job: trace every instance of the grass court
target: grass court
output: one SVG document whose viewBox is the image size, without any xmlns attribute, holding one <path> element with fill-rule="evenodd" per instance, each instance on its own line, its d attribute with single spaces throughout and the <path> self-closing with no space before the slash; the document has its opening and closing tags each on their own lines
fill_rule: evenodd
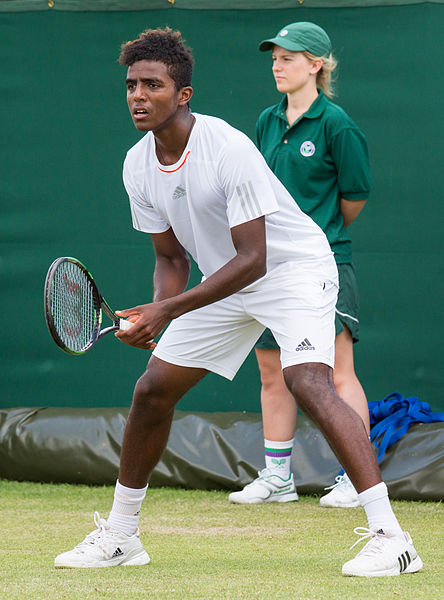
<svg viewBox="0 0 444 600">
<path fill-rule="evenodd" d="M 152 560 L 148 566 L 95 569 L 54 569 L 53 562 L 55 555 L 72 548 L 94 529 L 93 512 L 97 510 L 106 518 L 112 504 L 113 488 L 62 484 L 45 484 L 0 480 L 0 599 L 5 600 L 236 600 L 316 600 L 419 599 L 436 600 L 442 596 L 444 552 L 444 509 L 442 503 L 394 501 L 393 506 L 402 526 L 411 533 L 416 548 L 424 563 L 424 569 L 419 573 L 388 578 L 346 578 L 341 575 L 341 564 L 354 556 L 363 544 L 349 549 L 357 538 L 352 528 L 367 525 L 363 509 L 322 509 L 317 498 L 304 496 L 296 503 L 243 506 L 228 504 L 226 492 L 173 489 L 153 489 L 148 491 L 141 513 L 141 539 Z"/>
</svg>

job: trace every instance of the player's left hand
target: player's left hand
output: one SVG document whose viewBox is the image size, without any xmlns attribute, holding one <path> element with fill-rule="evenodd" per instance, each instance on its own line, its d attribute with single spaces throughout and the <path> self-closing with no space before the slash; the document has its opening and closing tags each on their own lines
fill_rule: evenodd
<svg viewBox="0 0 444 600">
<path fill-rule="evenodd" d="M 170 319 L 165 313 L 164 305 L 160 302 L 143 305 L 115 312 L 119 317 L 126 318 L 135 324 L 130 329 L 116 331 L 115 336 L 122 342 L 131 346 L 143 349 L 153 349 L 157 346 L 153 340 L 164 328 L 168 323 Z"/>
</svg>

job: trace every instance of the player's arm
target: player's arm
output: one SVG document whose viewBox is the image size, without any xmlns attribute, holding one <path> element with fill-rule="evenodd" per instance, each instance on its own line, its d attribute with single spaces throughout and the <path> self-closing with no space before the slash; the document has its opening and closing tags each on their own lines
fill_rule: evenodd
<svg viewBox="0 0 444 600">
<path fill-rule="evenodd" d="M 236 253 L 232 259 L 212 275 L 196 286 L 182 293 L 160 300 L 156 298 L 156 302 L 149 304 L 118 312 L 119 316 L 128 317 L 135 315 L 139 317 L 134 327 L 129 330 L 116 333 L 123 343 L 141 348 L 149 348 L 149 341 L 159 334 L 170 321 L 185 313 L 210 304 L 235 293 L 265 275 L 266 269 L 265 216 L 258 218 L 231 228 L 231 234 Z"/>
<path fill-rule="evenodd" d="M 367 199 L 352 201 L 341 198 L 340 203 L 340 210 L 342 214 L 345 227 L 347 227 L 358 217 L 365 205 Z"/>
<path fill-rule="evenodd" d="M 151 234 L 151 238 L 155 253 L 155 265 L 153 277 L 153 302 L 158 302 L 179 294 L 185 290 L 188 283 L 190 272 L 190 260 L 186 251 L 177 239 L 171 228 L 165 232 L 157 234 Z"/>
<path fill-rule="evenodd" d="M 239 291 L 266 274 L 266 258 L 265 217 L 263 216 L 231 228 L 231 237 L 237 254 L 231 260 L 200 284 L 180 295 L 165 302 L 165 306 L 170 318 L 176 318 L 183 314 L 227 297 Z"/>
</svg>

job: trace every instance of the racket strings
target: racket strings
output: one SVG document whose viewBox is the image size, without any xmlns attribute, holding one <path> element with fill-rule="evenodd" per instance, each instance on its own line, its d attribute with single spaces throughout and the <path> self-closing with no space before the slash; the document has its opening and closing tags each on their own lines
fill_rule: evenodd
<svg viewBox="0 0 444 600">
<path fill-rule="evenodd" d="M 72 351 L 79 352 L 85 349 L 92 341 L 95 331 L 99 325 L 99 311 L 92 284 L 84 272 L 75 263 L 62 262 L 55 271 L 51 289 L 51 312 L 57 333 L 63 343 Z"/>
</svg>

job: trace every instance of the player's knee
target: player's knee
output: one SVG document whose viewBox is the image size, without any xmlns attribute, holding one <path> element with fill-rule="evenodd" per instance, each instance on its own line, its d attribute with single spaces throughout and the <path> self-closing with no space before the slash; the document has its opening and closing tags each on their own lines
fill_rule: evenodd
<svg viewBox="0 0 444 600">
<path fill-rule="evenodd" d="M 308 363 L 291 367 L 284 370 L 284 375 L 287 386 L 297 401 L 303 411 L 305 409 L 310 409 L 313 403 L 319 404 L 330 394 L 326 393 L 333 388 L 333 384 L 332 369 L 326 365 L 318 363 Z"/>
<path fill-rule="evenodd" d="M 138 407 L 148 413 L 157 415 L 168 414 L 171 410 L 175 403 L 169 396 L 166 389 L 157 381 L 151 377 L 147 371 L 138 379 L 134 390 L 133 405 L 138 405 Z"/>
<path fill-rule="evenodd" d="M 309 380 L 301 380 L 296 381 L 292 381 L 287 385 L 290 391 L 302 409 L 303 409 L 307 400 L 308 402 L 313 395 L 312 392 L 312 387 Z"/>
</svg>

